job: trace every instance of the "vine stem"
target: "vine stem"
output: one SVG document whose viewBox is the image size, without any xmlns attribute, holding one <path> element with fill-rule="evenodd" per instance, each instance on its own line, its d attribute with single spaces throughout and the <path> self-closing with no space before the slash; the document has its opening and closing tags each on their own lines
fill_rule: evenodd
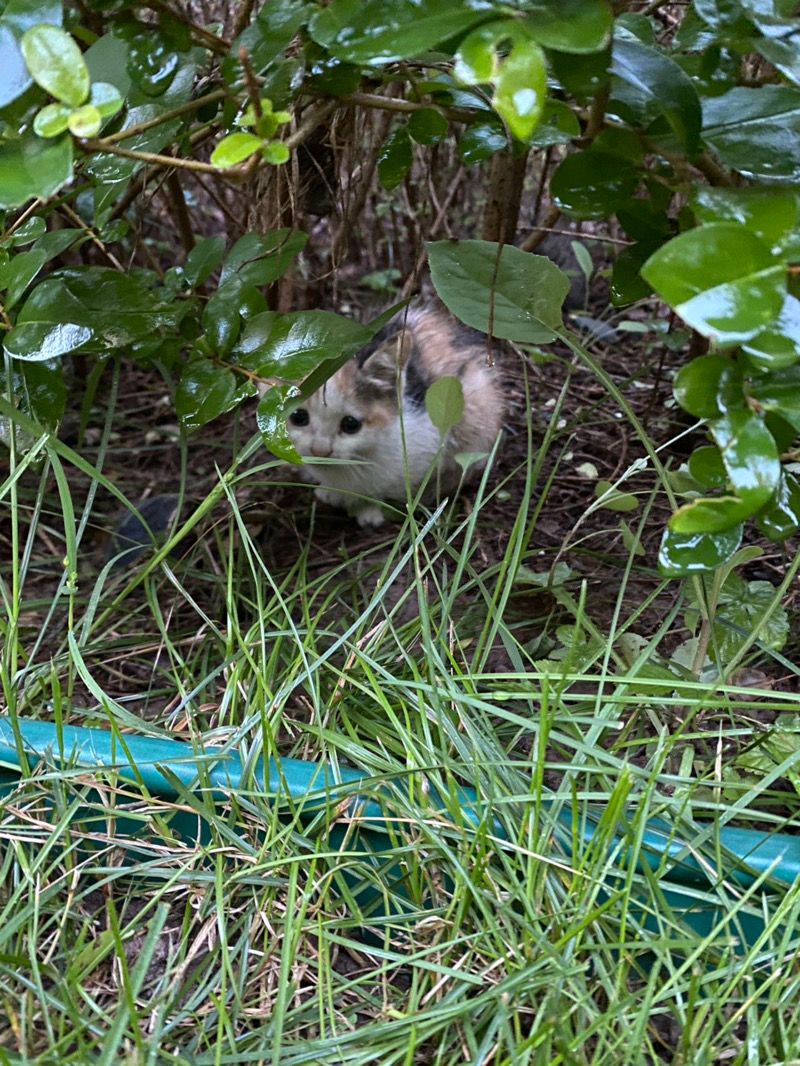
<svg viewBox="0 0 800 1066">
<path fill-rule="evenodd" d="M 207 104 L 219 101 L 229 96 L 228 89 L 219 89 L 199 97 L 151 119 L 143 121 L 97 140 L 97 144 L 110 145 L 147 131 L 173 119 L 195 110 Z"/>
</svg>

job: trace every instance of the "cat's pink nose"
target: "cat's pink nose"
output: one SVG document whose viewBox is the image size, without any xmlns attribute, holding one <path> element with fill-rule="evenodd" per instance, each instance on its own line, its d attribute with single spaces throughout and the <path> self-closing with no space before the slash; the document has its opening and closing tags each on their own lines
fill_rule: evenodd
<svg viewBox="0 0 800 1066">
<path fill-rule="evenodd" d="M 327 458 L 331 456 L 333 450 L 329 447 L 326 448 L 322 445 L 312 445 L 311 450 L 312 457 Z"/>
</svg>

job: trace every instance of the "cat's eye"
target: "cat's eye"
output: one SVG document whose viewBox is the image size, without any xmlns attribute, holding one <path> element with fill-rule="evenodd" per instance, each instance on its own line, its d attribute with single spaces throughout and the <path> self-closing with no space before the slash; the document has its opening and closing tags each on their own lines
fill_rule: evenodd
<svg viewBox="0 0 800 1066">
<path fill-rule="evenodd" d="M 307 410 L 302 408 L 298 408 L 289 415 L 289 420 L 294 426 L 301 427 L 305 426 L 309 424 L 309 415 Z"/>
<path fill-rule="evenodd" d="M 362 421 L 354 416 L 348 415 L 343 417 L 340 423 L 340 428 L 343 433 L 348 434 L 354 434 L 358 432 L 362 425 Z"/>
</svg>

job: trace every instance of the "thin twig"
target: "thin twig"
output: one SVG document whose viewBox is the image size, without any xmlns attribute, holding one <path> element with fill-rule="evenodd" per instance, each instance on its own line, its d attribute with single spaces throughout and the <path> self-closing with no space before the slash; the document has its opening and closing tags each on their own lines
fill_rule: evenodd
<svg viewBox="0 0 800 1066">
<path fill-rule="evenodd" d="M 184 114 L 194 111 L 207 104 L 224 99 L 230 95 L 228 89 L 219 89 L 202 96 L 161 114 L 157 117 L 138 123 L 96 140 L 97 144 L 110 145 L 147 131 Z"/>
</svg>

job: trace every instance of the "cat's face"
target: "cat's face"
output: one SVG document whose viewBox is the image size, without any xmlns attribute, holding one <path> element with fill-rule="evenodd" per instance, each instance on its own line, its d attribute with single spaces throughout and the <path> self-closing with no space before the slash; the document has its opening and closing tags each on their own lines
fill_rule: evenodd
<svg viewBox="0 0 800 1066">
<path fill-rule="evenodd" d="M 363 388 L 363 375 L 353 362 L 340 370 L 316 393 L 290 415 L 287 424 L 288 433 L 300 455 L 313 462 L 313 458 L 328 458 L 342 460 L 371 460 L 380 449 L 380 442 L 391 422 L 398 416 L 390 394 Z"/>
</svg>

